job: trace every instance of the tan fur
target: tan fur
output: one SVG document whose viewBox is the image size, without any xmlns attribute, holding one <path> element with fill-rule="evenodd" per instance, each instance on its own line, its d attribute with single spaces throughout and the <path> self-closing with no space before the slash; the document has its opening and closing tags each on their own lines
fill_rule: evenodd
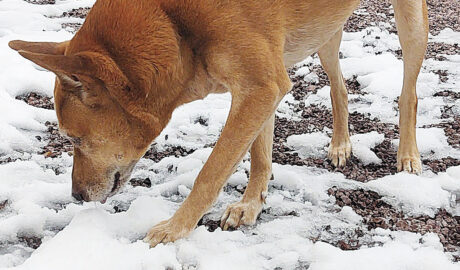
<svg viewBox="0 0 460 270">
<path fill-rule="evenodd" d="M 71 41 L 63 43 L 35 43 L 12 41 L 10 46 L 32 61 L 56 73 L 55 106 L 61 130 L 73 140 L 75 151 L 72 179 L 74 196 L 79 199 L 103 201 L 115 193 L 128 178 L 134 166 L 168 122 L 174 109 L 185 103 L 203 98 L 209 94 L 229 91 L 232 95 L 232 104 L 227 122 L 213 151 L 196 180 L 193 190 L 174 216 L 152 228 L 145 239 L 151 246 L 176 240 L 189 234 L 203 215 L 212 205 L 226 181 L 250 147 L 252 156 L 250 180 L 242 201 L 229 206 L 222 218 L 222 227 L 226 229 L 244 224 L 253 224 L 262 208 L 271 174 L 271 160 L 275 109 L 282 98 L 292 87 L 285 69 L 317 51 L 331 81 L 331 95 L 333 104 L 334 132 L 329 153 L 334 165 L 343 166 L 350 154 L 346 90 L 338 61 L 338 53 L 343 25 L 358 4 L 359 0 L 248 0 L 130 0 L 97 0 L 82 27 Z M 416 101 L 415 84 L 423 58 L 427 40 L 427 23 L 426 4 L 424 0 L 394 1 L 395 12 L 405 63 L 403 92 L 400 99 L 401 115 L 401 142 L 398 154 L 398 170 L 420 172 L 420 160 L 415 141 Z"/>
<path fill-rule="evenodd" d="M 333 111 L 333 136 L 330 145 L 328 155 L 334 165 L 341 167 L 345 166 L 347 158 L 349 158 L 351 154 L 351 145 L 349 137 L 348 124 L 348 105 L 347 90 L 345 86 L 345 82 L 343 78 L 338 57 L 341 39 L 342 39 L 342 27 L 327 43 L 322 46 L 318 53 L 322 64 L 330 80 L 331 90 L 331 96 Z"/>
</svg>

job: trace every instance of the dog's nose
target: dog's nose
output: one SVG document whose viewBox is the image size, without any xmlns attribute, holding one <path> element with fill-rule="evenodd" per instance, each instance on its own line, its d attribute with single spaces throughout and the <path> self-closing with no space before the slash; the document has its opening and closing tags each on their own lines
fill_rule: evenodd
<svg viewBox="0 0 460 270">
<path fill-rule="evenodd" d="M 72 193 L 72 196 L 78 201 L 83 201 L 83 195 L 80 193 Z"/>
</svg>

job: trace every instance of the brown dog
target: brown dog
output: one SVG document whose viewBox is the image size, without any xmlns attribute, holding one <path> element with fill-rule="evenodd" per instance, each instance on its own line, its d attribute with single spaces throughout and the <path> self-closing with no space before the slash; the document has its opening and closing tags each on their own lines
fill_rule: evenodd
<svg viewBox="0 0 460 270">
<path fill-rule="evenodd" d="M 251 169 L 249 182 L 241 202 L 229 206 L 223 215 L 221 224 L 224 229 L 253 224 L 261 210 L 271 172 L 274 113 L 280 100 L 292 88 L 286 69 L 317 51 L 330 80 L 333 109 L 333 135 L 328 154 L 336 166 L 344 166 L 351 152 L 348 128 L 347 93 L 338 60 L 338 53 L 344 24 L 358 4 L 360 0 L 233 0 L 99 0 L 95 4 L 82 27 L 71 41 L 60 43 L 11 41 L 10 47 L 37 64 L 56 73 L 55 105 L 61 131 L 71 138 L 75 147 L 72 180 L 73 197 L 87 201 L 103 201 L 117 192 L 128 179 L 133 168 L 168 122 L 174 109 L 182 104 L 203 98 L 210 93 L 231 91 L 232 103 L 226 125 L 212 153 L 196 180 L 193 190 L 173 217 L 153 227 L 145 239 L 152 246 L 187 236 L 217 197 L 219 192 L 246 152 L 251 148 Z M 393 0 L 397 25 L 404 57 L 404 83 L 400 100 L 400 146 L 398 152 L 398 170 L 420 173 L 421 165 L 415 137 L 417 99 L 416 94 L 416 82 L 426 50 L 428 29 L 426 4 L 424 0 Z"/>
</svg>

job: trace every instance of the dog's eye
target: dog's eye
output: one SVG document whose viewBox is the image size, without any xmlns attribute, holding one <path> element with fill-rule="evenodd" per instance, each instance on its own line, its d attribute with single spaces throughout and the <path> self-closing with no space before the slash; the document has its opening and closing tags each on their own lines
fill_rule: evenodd
<svg viewBox="0 0 460 270">
<path fill-rule="evenodd" d="M 101 105 L 97 96 L 93 94 L 88 94 L 87 92 L 83 92 L 81 96 L 81 99 L 82 103 L 90 109 L 92 110 L 96 110 L 100 108 L 101 106 Z"/>
<path fill-rule="evenodd" d="M 82 90 L 83 89 L 83 85 L 82 83 L 78 77 L 74 75 L 68 76 L 60 74 L 59 76 L 58 74 L 59 81 L 60 81 L 62 85 L 64 90 L 70 92 L 77 92 Z"/>
<path fill-rule="evenodd" d="M 100 105 L 96 103 L 94 103 L 89 105 L 88 105 L 91 109 L 96 110 L 100 108 Z"/>
<path fill-rule="evenodd" d="M 75 75 L 71 75 L 71 79 L 75 82 L 80 82 L 80 79 Z"/>
</svg>

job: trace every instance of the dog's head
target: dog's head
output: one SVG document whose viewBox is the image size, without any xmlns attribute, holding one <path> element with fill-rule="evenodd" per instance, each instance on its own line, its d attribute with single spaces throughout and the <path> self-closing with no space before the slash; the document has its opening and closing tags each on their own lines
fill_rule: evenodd
<svg viewBox="0 0 460 270">
<path fill-rule="evenodd" d="M 101 52 L 93 51 L 71 52 L 70 42 L 59 43 L 12 41 L 9 45 L 23 56 L 40 66 L 53 72 L 57 75 L 54 92 L 55 106 L 61 132 L 69 137 L 74 145 L 74 164 L 72 176 L 72 192 L 74 197 L 80 200 L 91 201 L 104 201 L 108 197 L 116 193 L 119 189 L 129 178 L 135 164 L 143 155 L 151 143 L 164 127 L 164 121 L 159 122 L 157 116 L 148 109 L 145 93 L 132 84 L 111 57 Z"/>
</svg>

